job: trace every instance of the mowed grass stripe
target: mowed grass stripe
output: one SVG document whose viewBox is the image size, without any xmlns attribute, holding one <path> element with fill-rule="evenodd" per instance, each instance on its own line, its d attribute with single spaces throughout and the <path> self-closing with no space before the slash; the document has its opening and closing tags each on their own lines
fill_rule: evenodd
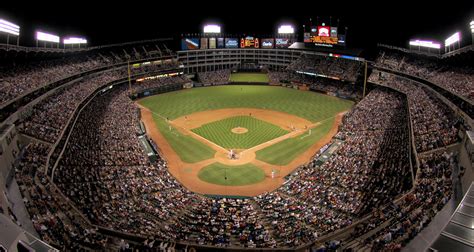
<svg viewBox="0 0 474 252">
<path fill-rule="evenodd" d="M 172 120 L 178 117 L 191 114 L 196 112 L 227 108 L 255 108 L 275 110 L 295 115 L 306 119 L 312 122 L 317 122 L 333 116 L 338 113 L 349 109 L 353 104 L 353 102 L 335 97 L 325 95 L 314 92 L 304 91 L 281 87 L 267 86 L 229 85 L 231 86 L 221 86 L 198 88 L 167 93 L 148 97 L 140 100 L 140 104 L 159 114 Z"/>
<path fill-rule="evenodd" d="M 267 74 L 263 73 L 233 73 L 232 75 L 231 73 L 230 80 L 233 82 L 269 82 L 269 78 Z"/>
<path fill-rule="evenodd" d="M 333 124 L 335 119 L 330 120 L 325 120 L 322 124 L 311 130 L 311 135 L 307 136 L 308 133 L 291 138 L 286 139 L 280 142 L 260 150 L 256 152 L 256 158 L 267 163 L 275 165 L 286 165 L 310 148 L 311 146 L 327 134 L 328 134 Z M 303 139 L 302 137 L 306 135 Z"/>
<path fill-rule="evenodd" d="M 221 163 L 214 163 L 201 169 L 198 174 L 198 177 L 202 180 L 209 183 L 221 185 L 238 186 L 254 184 L 264 180 L 265 179 L 265 175 L 264 171 L 260 168 L 250 163 L 242 165 L 235 166 L 231 166 L 225 165 Z"/>
<path fill-rule="evenodd" d="M 171 127 L 171 132 L 169 129 L 169 125 L 165 120 L 161 118 L 154 114 L 153 116 L 154 121 L 161 133 L 166 139 L 173 149 L 178 155 L 182 161 L 189 163 L 193 163 L 208 159 L 213 158 L 215 154 L 215 150 L 204 144 L 194 138 L 190 136 L 181 134 L 180 132 L 173 127 Z"/>
<path fill-rule="evenodd" d="M 217 144 L 218 145 L 228 149 L 247 149 L 286 134 L 289 132 L 277 126 L 261 120 L 248 116 L 237 116 L 217 121 L 203 125 L 201 127 L 191 130 L 195 133 Z M 242 127 L 248 129 L 247 133 L 240 134 L 232 133 L 232 128 Z"/>
</svg>

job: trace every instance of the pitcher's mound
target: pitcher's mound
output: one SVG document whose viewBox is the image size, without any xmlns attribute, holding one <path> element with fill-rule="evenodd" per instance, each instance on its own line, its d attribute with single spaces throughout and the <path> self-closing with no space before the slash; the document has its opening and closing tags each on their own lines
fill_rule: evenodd
<svg viewBox="0 0 474 252">
<path fill-rule="evenodd" d="M 231 133 L 232 132 L 236 134 L 243 134 L 248 132 L 248 129 L 246 128 L 241 127 L 238 127 L 231 129 Z"/>
</svg>

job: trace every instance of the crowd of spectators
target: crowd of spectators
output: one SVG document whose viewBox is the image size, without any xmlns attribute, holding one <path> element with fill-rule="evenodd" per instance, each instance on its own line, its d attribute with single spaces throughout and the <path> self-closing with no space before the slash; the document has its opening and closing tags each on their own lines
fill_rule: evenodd
<svg viewBox="0 0 474 252">
<path fill-rule="evenodd" d="M 373 234 L 364 238 L 359 247 L 367 247 L 374 251 L 399 250 L 403 247 L 428 225 L 437 212 L 441 210 L 451 197 L 452 191 L 452 176 L 453 168 L 456 164 L 456 157 L 453 153 L 449 153 L 444 151 L 439 151 L 424 156 L 420 158 L 420 171 L 418 172 L 414 189 L 398 201 L 376 211 L 372 215 L 369 220 L 358 225 L 353 232 L 352 237 L 356 238 L 370 232 Z"/>
<path fill-rule="evenodd" d="M 458 133 L 461 122 L 459 117 L 442 101 L 431 92 L 414 81 L 388 73 L 374 70 L 369 78 L 369 81 L 391 87 L 406 94 L 408 99 L 409 109 L 412 122 L 416 148 L 419 153 L 446 146 L 454 143 L 458 141 Z"/>
<path fill-rule="evenodd" d="M 380 87 L 373 90 L 345 115 L 337 137 L 344 141 L 337 151 L 321 165 L 315 159 L 292 174 L 287 183 L 276 191 L 248 199 L 208 198 L 190 192 L 169 174 L 166 161 L 160 158 L 155 162 L 150 162 L 138 138 L 141 133 L 138 108 L 127 96 L 126 86 L 118 87 L 96 97 L 81 112 L 54 174 L 54 185 L 44 173 L 46 158 L 50 147 L 45 144 L 30 144 L 22 155 L 16 174 L 35 228 L 45 241 L 59 248 L 78 249 L 102 249 L 114 241 L 103 236 L 82 219 L 82 214 L 94 224 L 112 230 L 148 238 L 141 247 L 155 248 L 164 244 L 155 241 L 185 242 L 223 247 L 236 246 L 255 248 L 296 247 L 312 241 L 322 236 L 350 225 L 364 215 L 372 213 L 374 218 L 356 228 L 355 234 L 359 235 L 375 228 L 388 221 L 389 225 L 364 241 L 366 245 L 378 250 L 395 249 L 419 232 L 450 197 L 450 174 L 453 163 L 453 155 L 434 153 L 422 157 L 414 190 L 400 202 L 392 203 L 394 198 L 403 194 L 412 186 L 409 156 L 409 111 L 413 124 L 417 151 L 422 152 L 445 146 L 457 140 L 456 118 L 446 105 L 427 90 L 405 79 L 373 72 L 373 80 L 398 90 L 404 94 Z M 23 119 L 19 126 L 20 132 L 49 143 L 55 143 L 78 105 L 99 87 L 111 81 L 128 75 L 122 69 L 87 78 L 58 92 L 36 105 L 31 114 Z M 280 81 L 289 75 L 291 81 L 310 84 L 312 89 L 349 95 L 361 94 L 354 87 L 327 79 L 292 73 L 276 72 L 269 74 L 270 80 Z M 158 78 L 135 86 L 135 91 L 188 81 L 184 76 Z M 201 82 L 214 84 L 229 80 L 230 70 L 202 73 L 197 76 Z M 340 63 L 341 59 L 309 59 L 320 73 L 327 73 L 322 64 L 328 60 L 347 69 L 358 68 L 356 63 Z M 330 73 L 349 79 L 351 75 L 335 67 Z M 126 249 L 128 245 L 122 241 L 118 246 Z M 300 66 L 304 69 L 308 55 Z M 327 246 L 338 247 L 338 241 Z"/>
<path fill-rule="evenodd" d="M 23 119 L 21 121 L 18 128 L 21 133 L 28 135 L 46 142 L 53 143 L 58 139 L 62 131 L 79 104 L 101 86 L 111 81 L 125 77 L 126 71 L 116 70 L 110 72 L 97 74 L 96 76 L 90 77 L 86 77 L 82 80 L 72 85 L 60 90 L 57 90 L 56 93 L 44 100 L 34 106 L 30 115 Z"/>
<path fill-rule="evenodd" d="M 97 229 L 88 224 L 83 220 L 78 215 L 64 199 L 55 185 L 50 182 L 49 178 L 45 176 L 44 170 L 49 146 L 43 144 L 31 143 L 26 147 L 21 160 L 16 169 L 16 179 L 22 194 L 23 200 L 28 211 L 33 225 L 42 240 L 55 247 L 62 250 L 101 250 L 105 249 L 108 242 L 107 238 L 97 232 Z"/>
<path fill-rule="evenodd" d="M 1 105 L 8 101 L 16 98 L 28 92 L 45 85 L 68 77 L 74 75 L 100 67 L 107 63 L 100 57 L 91 58 L 83 56 L 84 57 L 69 57 L 57 60 L 43 61 L 36 63 L 11 67 L 0 70 L 0 105 Z"/>
<path fill-rule="evenodd" d="M 139 82 L 135 82 L 132 87 L 132 89 L 134 93 L 139 93 L 148 90 L 161 87 L 174 85 L 181 84 L 189 83 L 191 81 L 184 75 L 177 75 L 179 76 L 164 77 L 156 78 Z"/>
<path fill-rule="evenodd" d="M 359 73 L 362 66 L 362 62 L 354 60 L 342 59 L 342 58 L 319 55 L 314 55 L 304 54 L 299 58 L 290 64 L 287 69 L 290 71 L 297 71 L 339 78 L 339 79 L 351 82 L 356 82 L 357 79 L 360 73 Z"/>
<path fill-rule="evenodd" d="M 21 182 L 22 191 L 28 195 L 27 205 L 36 228 L 44 240 L 58 247 L 84 247 L 97 249 L 114 243 L 125 250 L 131 247 L 150 248 L 165 246 L 163 242 L 187 242 L 224 247 L 233 246 L 256 248 L 295 247 L 312 241 L 324 235 L 350 225 L 361 216 L 389 204 L 393 198 L 405 192 L 411 184 L 410 168 L 408 157 L 408 134 L 406 98 L 401 94 L 381 88 L 374 89 L 344 117 L 339 136 L 344 142 L 336 152 L 320 166 L 315 159 L 292 174 L 288 182 L 278 190 L 248 199 L 207 198 L 188 191 L 168 173 L 166 161 L 159 159 L 152 163 L 147 157 L 138 137 L 141 133 L 137 106 L 127 97 L 126 85 L 98 96 L 81 112 L 54 175 L 54 186 L 44 174 L 44 165 L 49 146 L 34 143 L 28 147 L 18 167 L 17 177 Z M 105 238 L 87 224 L 82 223 L 70 203 L 94 224 L 116 231 L 146 237 L 144 244 L 134 245 Z M 429 176 L 422 180 L 427 186 L 438 182 Z M 433 161 L 422 161 L 422 167 L 432 167 Z M 327 243 L 328 247 L 339 247 L 339 241 Z M 424 172 L 433 172 L 424 168 L 418 176 L 423 177 Z M 71 201 L 61 200 L 62 193 Z"/>
<path fill-rule="evenodd" d="M 289 76 L 289 81 L 293 83 L 300 84 L 305 84 L 309 85 L 311 89 L 317 91 L 345 98 L 350 98 L 360 100 L 362 97 L 362 85 L 350 83 L 323 77 L 317 77 L 305 74 L 291 73 Z"/>
<path fill-rule="evenodd" d="M 270 71 L 268 72 L 269 82 L 271 84 L 278 85 L 282 83 L 290 81 L 289 80 L 289 72 L 283 71 Z"/>
<path fill-rule="evenodd" d="M 201 72 L 197 74 L 198 76 L 198 80 L 201 84 L 205 86 L 214 85 L 224 85 L 229 83 L 230 79 L 231 72 L 228 68 L 224 70 L 205 72 Z"/>
<path fill-rule="evenodd" d="M 28 64 L 15 63 L 8 65 L 0 65 L 0 107 L 10 101 L 34 90 L 60 80 L 65 79 L 78 74 L 102 67 L 126 62 L 132 60 L 141 60 L 154 57 L 161 57 L 169 55 L 165 48 L 160 49 L 158 45 L 154 44 L 153 45 L 145 45 L 138 47 L 139 49 L 134 48 L 120 49 L 120 51 L 114 50 L 98 52 L 88 52 L 77 55 L 69 56 L 65 56 L 61 58 L 28 62 Z M 171 59 L 158 64 L 149 64 L 146 71 L 155 71 L 177 65 Z M 136 71 L 144 72 L 143 68 L 137 70 L 132 67 L 132 74 Z M 152 52 L 160 52 L 158 54 Z M 145 46 L 148 46 L 146 51 Z"/>
<path fill-rule="evenodd" d="M 18 129 L 22 133 L 49 143 L 54 143 L 58 138 L 65 127 L 68 121 L 82 101 L 88 97 L 100 87 L 110 82 L 120 79 L 126 78 L 128 74 L 127 68 L 122 67 L 116 70 L 108 71 L 85 77 L 81 80 L 65 88 L 56 90 L 54 94 L 34 106 L 30 115 L 27 116 L 21 120 Z M 183 76 L 177 76 L 175 77 L 158 78 L 151 81 L 146 81 L 140 84 L 134 84 L 133 88 L 136 93 L 143 90 L 156 87 L 187 82 L 187 78 Z M 175 63 L 163 64 L 156 67 L 146 65 L 141 67 L 136 68 L 132 71 L 132 75 L 140 75 L 144 77 L 151 75 L 156 71 L 159 71 L 168 67 L 173 67 Z"/>
<path fill-rule="evenodd" d="M 440 59 L 430 58 L 431 57 L 413 55 L 393 50 L 381 50 L 375 62 L 377 66 L 379 66 L 395 70 L 425 79 L 467 99 L 474 100 L 474 72 L 472 66 L 452 66 Z"/>
</svg>

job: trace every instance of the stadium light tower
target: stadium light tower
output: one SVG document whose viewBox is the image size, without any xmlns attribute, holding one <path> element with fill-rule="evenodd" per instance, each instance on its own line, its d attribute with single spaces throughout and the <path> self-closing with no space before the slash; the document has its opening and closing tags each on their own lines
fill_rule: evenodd
<svg viewBox="0 0 474 252">
<path fill-rule="evenodd" d="M 203 27 L 203 31 L 205 34 L 210 33 L 221 33 L 221 26 L 220 26 L 216 24 L 208 24 Z"/>
<path fill-rule="evenodd" d="M 5 33 L 6 33 L 7 39 L 7 48 L 9 44 L 9 39 L 11 35 L 15 36 L 17 40 L 17 47 L 19 44 L 20 27 L 19 26 L 3 19 L 0 19 L 0 32 Z"/>
<path fill-rule="evenodd" d="M 449 46 L 453 45 L 454 50 L 455 48 L 455 44 L 457 41 L 458 47 L 459 49 L 460 45 L 460 39 L 461 37 L 460 32 L 456 32 L 445 40 L 445 52 L 447 48 L 447 50 L 450 51 L 451 47 Z"/>
<path fill-rule="evenodd" d="M 87 44 L 87 40 L 84 38 L 74 37 L 71 37 L 63 39 L 63 44 L 65 49 L 66 47 L 66 45 L 70 44 L 72 49 L 73 47 L 74 49 L 74 45 L 78 45 L 79 49 L 81 46 L 81 44 Z"/>
<path fill-rule="evenodd" d="M 474 44 L 474 21 L 473 19 L 470 23 L 471 34 L 472 38 L 471 44 Z"/>
<path fill-rule="evenodd" d="M 37 31 L 36 34 L 36 45 L 38 48 L 38 42 L 40 41 L 44 41 L 44 45 L 46 48 L 46 42 L 56 43 L 57 44 L 57 48 L 59 48 L 60 39 L 59 36 L 42 32 L 41 31 Z"/>
<path fill-rule="evenodd" d="M 278 29 L 278 34 L 294 34 L 294 30 L 293 26 L 289 25 L 281 25 Z"/>
</svg>

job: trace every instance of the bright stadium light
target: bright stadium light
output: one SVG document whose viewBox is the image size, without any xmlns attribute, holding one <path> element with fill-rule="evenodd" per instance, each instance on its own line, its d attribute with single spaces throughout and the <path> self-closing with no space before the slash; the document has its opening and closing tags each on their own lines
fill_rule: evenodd
<svg viewBox="0 0 474 252">
<path fill-rule="evenodd" d="M 441 48 L 441 44 L 437 43 L 435 43 L 432 41 L 414 40 L 409 41 L 409 43 L 412 46 L 426 47 L 429 48 L 439 49 Z"/>
<path fill-rule="evenodd" d="M 294 28 L 290 25 L 281 25 L 278 29 L 278 33 L 281 34 L 294 34 Z"/>
<path fill-rule="evenodd" d="M 470 28 L 472 33 L 474 33 L 474 20 L 470 22 Z"/>
<path fill-rule="evenodd" d="M 87 44 L 87 40 L 83 38 L 71 37 L 63 39 L 63 43 L 66 44 Z"/>
<path fill-rule="evenodd" d="M 208 24 L 210 25 L 205 25 L 204 28 L 204 33 L 221 33 L 221 27 L 218 25 L 212 24 Z"/>
<path fill-rule="evenodd" d="M 19 36 L 20 32 L 20 27 L 17 25 L 2 19 L 0 19 L 0 32 L 4 32 L 11 35 Z"/>
<path fill-rule="evenodd" d="M 445 40 L 445 47 L 447 47 L 455 43 L 460 41 L 460 32 L 457 32 L 455 33 Z"/>
<path fill-rule="evenodd" d="M 60 41 L 60 40 L 59 36 L 58 36 L 51 34 L 46 33 L 37 31 L 36 34 L 36 40 L 41 41 L 57 43 L 61 42 Z"/>
</svg>

